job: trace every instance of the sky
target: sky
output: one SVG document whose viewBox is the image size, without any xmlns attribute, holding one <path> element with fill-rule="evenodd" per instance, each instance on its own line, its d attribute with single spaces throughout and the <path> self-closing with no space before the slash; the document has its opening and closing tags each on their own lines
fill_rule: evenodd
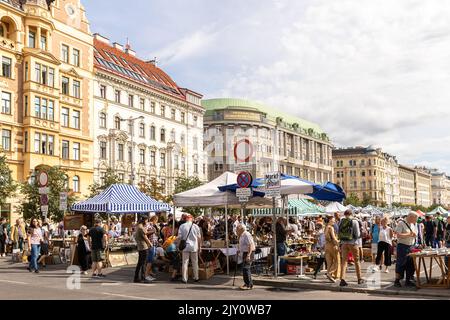
<svg viewBox="0 0 450 320">
<path fill-rule="evenodd" d="M 400 163 L 408 165 L 424 165 L 445 171 L 450 175 L 450 48 L 450 1 L 432 0 L 215 0 L 131 0 L 125 6 L 123 0 L 83 0 L 92 31 L 106 36 L 113 42 L 125 43 L 127 38 L 139 57 L 145 59 L 157 58 L 160 67 L 170 75 L 179 85 L 204 94 L 206 99 L 227 97 L 242 98 L 258 101 L 317 123 L 327 132 L 337 147 L 374 145 L 397 157 Z"/>
</svg>

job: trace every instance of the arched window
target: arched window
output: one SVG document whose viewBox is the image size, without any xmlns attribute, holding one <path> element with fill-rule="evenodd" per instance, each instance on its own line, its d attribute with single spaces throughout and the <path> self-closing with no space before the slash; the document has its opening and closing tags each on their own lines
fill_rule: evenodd
<svg viewBox="0 0 450 320">
<path fill-rule="evenodd" d="M 74 176 L 73 179 L 73 190 L 75 193 L 79 193 L 80 191 L 80 180 L 78 176 Z"/>
<path fill-rule="evenodd" d="M 121 118 L 118 116 L 116 116 L 115 119 L 115 129 L 117 130 L 121 130 Z"/>
<path fill-rule="evenodd" d="M 100 114 L 100 127 L 102 128 L 106 128 L 107 126 L 107 117 L 106 113 L 102 112 Z"/>
<path fill-rule="evenodd" d="M 155 139 L 156 141 L 156 128 L 153 124 L 150 128 L 150 139 L 154 141 Z"/>
<path fill-rule="evenodd" d="M 166 140 L 165 130 L 163 127 L 160 132 L 160 140 L 161 142 L 165 142 Z"/>
</svg>

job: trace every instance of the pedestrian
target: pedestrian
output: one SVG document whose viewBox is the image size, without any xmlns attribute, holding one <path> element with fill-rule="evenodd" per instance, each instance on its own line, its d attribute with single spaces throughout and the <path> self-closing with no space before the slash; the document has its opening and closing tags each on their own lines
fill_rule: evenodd
<svg viewBox="0 0 450 320">
<path fill-rule="evenodd" d="M 354 259 L 356 271 L 358 282 L 358 284 L 363 284 L 366 282 L 362 279 L 361 272 L 361 266 L 359 254 L 359 247 L 357 241 L 361 237 L 360 232 L 360 226 L 357 220 L 352 218 L 353 213 L 350 209 L 344 212 L 344 216 L 341 220 L 339 226 L 339 237 L 341 246 L 342 258 L 341 265 L 342 267 L 340 281 L 340 287 L 349 286 L 345 279 L 346 278 L 347 264 L 348 263 L 347 259 L 349 254 L 351 253 Z"/>
<path fill-rule="evenodd" d="M 340 276 L 340 263 L 341 261 L 339 253 L 339 241 L 336 235 L 334 227 L 335 223 L 335 217 L 330 217 L 328 221 L 327 225 L 325 229 L 325 257 L 327 265 L 327 273 L 326 275 L 329 280 L 335 284 L 337 278 L 338 280 Z"/>
<path fill-rule="evenodd" d="M 147 231 L 148 217 L 142 217 L 139 221 L 138 225 L 136 227 L 134 237 L 137 245 L 138 255 L 138 262 L 136 266 L 134 278 L 134 282 L 137 283 L 143 282 L 148 283 L 151 281 L 145 278 L 145 266 L 147 259 L 148 252 L 151 245 L 151 241 L 147 238 Z"/>
<path fill-rule="evenodd" d="M 405 220 L 400 220 L 395 231 L 398 239 L 396 261 L 396 279 L 394 283 L 395 287 L 402 287 L 400 281 L 406 276 L 405 287 L 414 287 L 416 286 L 413 280 L 415 268 L 414 266 L 413 259 L 409 255 L 414 247 L 416 242 L 417 232 L 417 221 L 418 217 L 417 212 L 411 211 Z"/>
<path fill-rule="evenodd" d="M 41 264 L 43 268 L 46 268 L 46 258 L 48 257 L 49 253 L 49 225 L 47 220 L 45 220 L 42 224 L 41 230 L 43 239 L 41 245 L 40 252 L 40 256 L 37 264 Z"/>
<path fill-rule="evenodd" d="M 89 240 L 89 245 L 91 249 L 91 256 L 93 264 L 92 265 L 93 273 L 92 278 L 103 278 L 106 276 L 102 274 L 103 262 L 105 259 L 105 250 L 107 246 L 107 231 L 102 227 L 103 221 L 98 218 L 95 221 L 95 226 L 89 230 L 88 238 Z"/>
<path fill-rule="evenodd" d="M 389 273 L 389 267 L 392 265 L 391 256 L 392 240 L 394 235 L 392 228 L 389 227 L 388 223 L 388 219 L 389 218 L 385 217 L 381 220 L 381 224 L 379 232 L 379 238 L 377 255 L 376 259 L 376 263 L 382 270 L 382 257 L 384 253 L 385 273 Z"/>
<path fill-rule="evenodd" d="M 378 251 L 379 233 L 381 225 L 381 218 L 380 216 L 376 216 L 373 224 L 370 230 L 371 248 L 372 265 L 376 263 L 376 258 Z"/>
<path fill-rule="evenodd" d="M 6 255 L 7 236 L 6 219 L 7 218 L 1 217 L 0 220 L 0 257 L 5 257 Z"/>
<path fill-rule="evenodd" d="M 447 217 L 447 220 L 445 226 L 445 233 L 444 240 L 446 247 L 446 248 L 450 248 L 450 217 Z M 449 262 L 449 258 L 450 257 L 446 256 L 445 261 L 446 266 L 449 266 L 448 260 Z"/>
<path fill-rule="evenodd" d="M 200 228 L 195 224 L 193 222 L 193 216 L 189 214 L 186 217 L 186 222 L 180 226 L 177 241 L 181 244 L 180 250 L 182 253 L 182 279 L 183 283 L 187 284 L 188 280 L 188 271 L 189 261 L 191 261 L 193 270 L 194 282 L 199 282 L 198 257 L 201 252 L 201 247 L 202 241 Z M 183 244 L 186 246 L 183 248 Z"/>
<path fill-rule="evenodd" d="M 31 272 L 39 273 L 39 269 L 37 261 L 39 256 L 40 251 L 40 247 L 43 240 L 41 227 L 40 229 L 38 221 L 35 217 L 31 221 L 28 233 L 28 237 L 29 239 L 28 243 L 28 247 L 30 254 L 30 259 L 28 269 Z"/>
<path fill-rule="evenodd" d="M 239 238 L 239 251 L 242 255 L 243 267 L 242 265 L 244 285 L 239 288 L 242 290 L 253 290 L 253 285 L 251 271 L 251 266 L 254 259 L 254 255 L 256 248 L 253 237 L 247 230 L 245 225 L 241 224 L 237 226 L 237 234 Z"/>
<path fill-rule="evenodd" d="M 147 227 L 147 236 L 150 241 L 149 252 L 148 250 L 145 278 L 148 281 L 153 281 L 156 279 L 156 275 L 153 269 L 153 264 L 156 257 L 156 252 L 159 242 L 158 221 L 158 217 L 159 216 L 155 215 L 151 217 Z"/>
<path fill-rule="evenodd" d="M 11 240 L 13 243 L 13 249 L 20 250 L 20 252 L 23 252 L 24 246 L 24 242 L 27 238 L 25 225 L 22 218 L 18 218 L 20 219 L 17 219 L 15 224 L 12 226 L 11 231 Z"/>
<path fill-rule="evenodd" d="M 317 228 L 316 233 L 315 240 L 316 238 L 316 243 L 315 248 L 319 254 L 317 258 L 317 264 L 315 270 L 313 274 L 313 278 L 316 279 L 318 274 L 322 267 L 325 262 L 326 264 L 325 253 L 325 247 L 326 243 L 324 230 L 322 222 L 317 222 L 316 227 Z"/>
<path fill-rule="evenodd" d="M 281 257 L 285 256 L 287 251 L 286 242 L 288 234 L 288 232 L 286 228 L 287 226 L 286 220 L 284 217 L 280 217 L 277 219 L 276 226 L 276 239 L 277 253 L 277 257 Z M 280 270 L 277 270 L 281 273 L 286 273 L 286 262 L 283 260 L 280 264 Z M 274 264 L 276 263 L 277 259 L 274 259 Z"/>
<path fill-rule="evenodd" d="M 431 216 L 426 216 L 425 221 L 425 243 L 427 247 L 433 247 L 435 239 L 435 233 L 436 235 L 435 228 L 435 224 L 432 220 Z"/>
<path fill-rule="evenodd" d="M 443 247 L 444 244 L 443 241 L 445 233 L 445 224 L 442 217 L 441 217 L 440 213 L 436 213 L 435 222 L 435 237 L 434 246 L 435 248 L 439 248 Z"/>
<path fill-rule="evenodd" d="M 85 225 L 80 228 L 80 232 L 78 236 L 77 243 L 77 248 L 78 260 L 81 268 L 82 274 L 87 275 L 90 268 L 90 263 L 91 251 L 87 235 L 88 235 L 88 229 Z"/>
</svg>

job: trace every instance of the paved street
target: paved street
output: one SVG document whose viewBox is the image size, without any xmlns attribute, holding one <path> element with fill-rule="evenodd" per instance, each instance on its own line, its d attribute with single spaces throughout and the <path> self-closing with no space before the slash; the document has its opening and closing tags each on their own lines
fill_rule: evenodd
<svg viewBox="0 0 450 320">
<path fill-rule="evenodd" d="M 391 296 L 383 296 L 371 294 L 346 293 L 317 290 L 306 290 L 288 289 L 282 290 L 266 287 L 256 287 L 252 292 L 243 292 L 237 289 L 242 283 L 240 277 L 237 279 L 235 287 L 232 287 L 232 278 L 224 276 L 216 276 L 210 280 L 201 282 L 197 284 L 191 283 L 185 285 L 180 282 L 173 283 L 168 281 L 168 274 L 159 274 L 159 280 L 152 284 L 135 284 L 130 281 L 133 277 L 134 267 L 108 269 L 105 273 L 108 277 L 103 280 L 93 280 L 86 276 L 81 277 L 81 288 L 77 290 L 68 290 L 66 284 L 69 274 L 67 274 L 63 266 L 49 266 L 39 274 L 29 273 L 24 264 L 11 264 L 8 258 L 0 260 L 0 286 L 9 290 L 0 290 L 0 299 L 74 299 L 93 300 L 130 299 L 134 300 L 149 299 L 185 300 L 187 298 L 193 300 L 210 300 L 214 299 L 227 300 L 256 300 L 260 299 L 269 300 L 304 300 L 327 299 L 334 300 L 338 299 L 371 300 L 386 299 L 390 300 L 403 299 L 411 299 L 411 297 Z"/>
</svg>

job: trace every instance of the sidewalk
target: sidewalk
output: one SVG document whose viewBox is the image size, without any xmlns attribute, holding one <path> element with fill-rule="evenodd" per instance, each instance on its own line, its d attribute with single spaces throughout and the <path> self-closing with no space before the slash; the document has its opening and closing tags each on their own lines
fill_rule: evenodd
<svg viewBox="0 0 450 320">
<path fill-rule="evenodd" d="M 393 295 L 438 298 L 446 298 L 450 299 L 450 289 L 433 289 L 397 288 L 393 286 L 395 275 L 395 267 L 391 266 L 390 273 L 386 273 L 377 271 L 373 272 L 373 266 L 369 263 L 363 263 L 362 268 L 362 275 L 366 282 L 364 285 L 358 285 L 354 266 L 349 266 L 347 273 L 347 277 L 348 287 L 339 287 L 339 281 L 332 283 L 326 278 L 324 271 L 318 273 L 316 281 L 312 277 L 312 273 L 307 273 L 306 277 L 300 278 L 294 275 L 284 275 L 280 276 L 275 279 L 272 275 L 254 275 L 253 281 L 255 285 L 269 286 L 274 288 L 314 290 L 322 290 L 342 292 L 366 293 L 382 295 Z"/>
</svg>

